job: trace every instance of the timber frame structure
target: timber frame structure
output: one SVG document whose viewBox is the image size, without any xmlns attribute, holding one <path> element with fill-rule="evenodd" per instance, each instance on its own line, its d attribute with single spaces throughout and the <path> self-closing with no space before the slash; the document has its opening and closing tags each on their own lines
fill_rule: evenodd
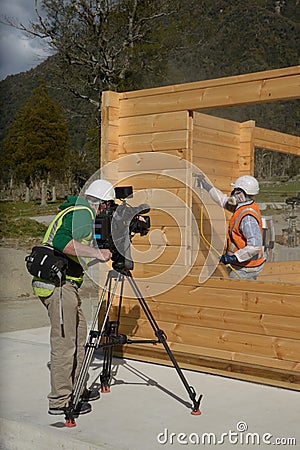
<svg viewBox="0 0 300 450">
<path fill-rule="evenodd" d="M 169 155 L 188 161 L 202 170 L 219 189 L 229 192 L 231 182 L 242 174 L 254 174 L 254 147 L 261 147 L 280 152 L 300 155 L 300 137 L 256 127 L 253 120 L 241 123 L 202 114 L 201 110 L 212 108 L 296 99 L 300 99 L 300 66 L 285 68 L 231 77 L 121 93 L 108 91 L 102 93 L 101 167 L 105 168 L 113 161 L 112 169 L 101 174 L 115 184 L 133 185 L 134 191 L 155 188 L 165 189 L 186 203 L 198 219 L 200 205 L 183 183 L 165 176 L 163 166 L 152 164 L 147 175 L 140 171 L 141 161 L 147 162 L 147 154 L 159 152 L 165 154 L 167 163 Z M 181 366 L 190 369 L 300 390 L 300 261 L 267 263 L 258 281 L 231 280 L 220 266 L 206 282 L 199 284 L 198 275 L 207 255 L 207 247 L 202 240 L 194 265 L 186 276 L 176 286 L 171 278 L 164 281 L 170 287 L 154 297 L 149 295 L 149 305 L 160 326 L 167 334 L 169 345 Z M 152 228 L 162 229 L 168 244 L 164 253 L 150 264 L 137 264 L 133 274 L 142 278 L 163 272 L 173 262 L 180 245 L 180 239 L 173 219 L 162 211 L 151 211 Z M 120 332 L 144 338 L 152 337 L 146 321 L 137 309 L 133 299 L 123 299 Z M 123 347 L 123 354 L 128 357 L 154 362 L 166 363 L 164 352 L 150 345 L 136 346 Z M 205 234 L 210 238 L 212 223 L 205 216 L 204 223 Z M 141 239 L 137 237 L 137 248 L 148 250 Z M 125 155 L 132 155 L 130 167 L 122 160 Z M 191 230 L 186 222 L 186 235 Z"/>
</svg>

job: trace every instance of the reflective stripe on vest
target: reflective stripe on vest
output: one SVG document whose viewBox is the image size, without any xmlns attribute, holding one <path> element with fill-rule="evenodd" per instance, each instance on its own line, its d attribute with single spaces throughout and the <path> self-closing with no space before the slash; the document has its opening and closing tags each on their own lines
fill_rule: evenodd
<svg viewBox="0 0 300 450">
<path fill-rule="evenodd" d="M 63 222 L 65 215 L 71 212 L 81 210 L 88 210 L 91 215 L 93 221 L 94 219 L 94 213 L 88 206 L 80 205 L 75 205 L 69 207 L 62 211 L 58 213 L 49 226 L 47 230 L 43 240 L 42 245 L 52 245 L 54 237 L 57 231 L 61 226 Z M 81 284 L 83 280 L 83 277 L 73 277 L 67 274 L 66 278 Z M 84 245 L 88 245 L 90 240 L 92 236 L 92 230 L 89 236 L 80 240 L 80 243 Z M 77 263 L 81 265 L 77 257 L 69 255 L 67 256 Z"/>
<path fill-rule="evenodd" d="M 64 216 L 70 212 L 80 210 L 88 210 L 92 216 L 92 220 L 94 220 L 94 216 L 93 212 L 89 207 L 81 205 L 77 205 L 79 206 L 71 206 L 62 211 L 58 213 L 54 219 L 53 219 L 48 228 L 44 237 L 42 244 L 45 245 L 47 244 L 52 245 L 53 240 L 56 233 L 62 224 L 62 223 Z"/>
<path fill-rule="evenodd" d="M 230 220 L 229 225 L 227 245 L 227 252 L 230 254 L 234 254 L 238 250 L 244 248 L 247 244 L 245 237 L 242 234 L 240 230 L 240 225 L 241 221 L 246 215 L 250 215 L 256 219 L 258 223 L 261 235 L 262 235 L 262 223 L 260 211 L 256 203 L 254 201 L 252 204 L 243 206 L 237 209 L 233 214 Z M 265 260 L 263 254 L 263 249 L 261 248 L 259 253 L 247 261 L 234 263 L 237 265 L 244 267 L 256 267 L 262 264 Z"/>
</svg>

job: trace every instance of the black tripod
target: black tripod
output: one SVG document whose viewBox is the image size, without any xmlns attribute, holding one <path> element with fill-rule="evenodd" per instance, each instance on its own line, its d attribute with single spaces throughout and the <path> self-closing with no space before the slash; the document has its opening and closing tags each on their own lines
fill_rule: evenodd
<svg viewBox="0 0 300 450">
<path fill-rule="evenodd" d="M 101 392 L 110 392 L 111 371 L 113 352 L 113 347 L 117 345 L 147 343 L 154 344 L 161 343 L 166 351 L 192 402 L 192 410 L 191 414 L 196 415 L 201 414 L 199 408 L 202 395 L 200 395 L 197 401 L 195 389 L 189 385 L 184 375 L 166 341 L 166 335 L 159 327 L 129 270 L 124 269 L 122 273 L 112 270 L 108 273 L 106 280 L 90 331 L 86 349 L 85 356 L 77 382 L 72 395 L 71 403 L 65 409 L 66 426 L 71 427 L 75 426 L 74 412 L 78 405 L 86 383 L 89 367 L 96 349 L 101 348 L 104 356 L 103 367 L 100 377 L 101 385 Z M 126 279 L 131 287 L 133 292 L 148 320 L 152 328 L 157 339 L 150 339 L 134 340 L 128 339 L 126 335 L 119 333 L 119 328 L 124 285 Z M 109 321 L 109 314 L 117 289 L 120 284 L 119 303 L 117 321 Z M 101 328 L 102 329 L 98 330 L 98 316 L 106 299 L 105 311 Z"/>
</svg>

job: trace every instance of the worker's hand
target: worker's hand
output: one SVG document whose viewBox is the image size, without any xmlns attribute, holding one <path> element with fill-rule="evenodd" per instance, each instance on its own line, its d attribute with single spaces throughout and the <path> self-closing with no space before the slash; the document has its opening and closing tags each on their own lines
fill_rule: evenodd
<svg viewBox="0 0 300 450">
<path fill-rule="evenodd" d="M 234 264 L 238 262 L 238 260 L 236 256 L 234 255 L 223 254 L 220 258 L 220 262 L 224 263 L 226 265 L 230 264 Z"/>
<path fill-rule="evenodd" d="M 197 184 L 199 188 L 203 188 L 208 192 L 210 191 L 212 187 L 208 182 L 206 179 L 205 175 L 202 173 L 195 175 L 197 178 Z"/>
<path fill-rule="evenodd" d="M 110 260 L 112 256 L 112 254 L 109 249 L 97 249 L 97 254 L 94 256 L 99 260 L 105 262 Z"/>
</svg>

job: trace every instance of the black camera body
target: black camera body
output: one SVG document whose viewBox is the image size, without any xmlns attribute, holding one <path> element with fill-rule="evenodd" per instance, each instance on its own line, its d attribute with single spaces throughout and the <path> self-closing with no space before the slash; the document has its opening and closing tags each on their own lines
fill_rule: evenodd
<svg viewBox="0 0 300 450">
<path fill-rule="evenodd" d="M 133 190 L 131 185 L 124 187 L 119 187 L 115 188 L 116 198 L 122 201 L 118 204 L 112 202 L 102 211 L 97 214 L 94 224 L 94 240 L 97 247 L 101 249 L 109 249 L 112 254 L 112 265 L 115 270 L 121 273 L 126 274 L 133 269 L 134 264 L 131 258 L 131 239 L 136 234 L 143 236 L 147 234 L 150 228 L 150 217 L 145 215 L 150 209 L 148 205 L 144 204 L 134 207 L 127 204 L 125 199 L 132 196 Z"/>
</svg>

